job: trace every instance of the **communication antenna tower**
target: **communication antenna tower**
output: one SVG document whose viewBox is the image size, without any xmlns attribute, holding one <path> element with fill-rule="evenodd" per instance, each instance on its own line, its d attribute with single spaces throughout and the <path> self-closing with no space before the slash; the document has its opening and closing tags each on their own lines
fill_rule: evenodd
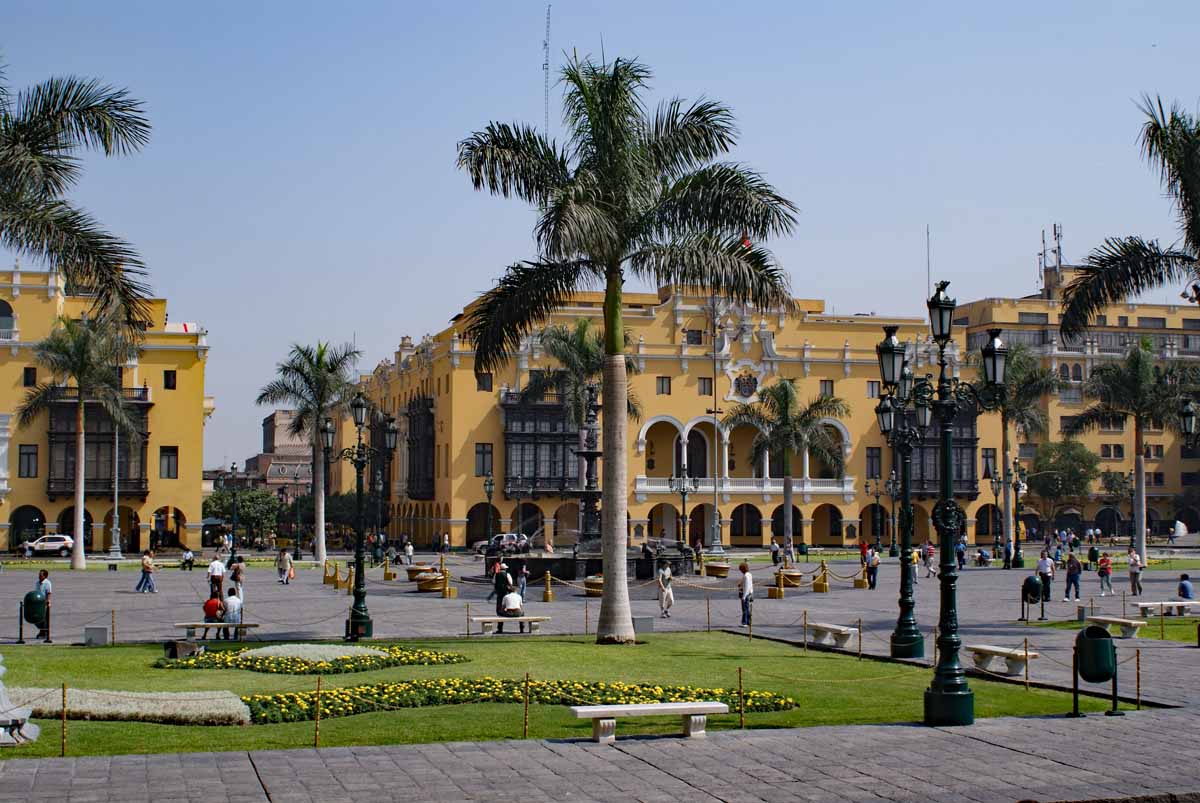
<svg viewBox="0 0 1200 803">
<path fill-rule="evenodd" d="M 549 85 L 550 63 L 549 55 L 550 41 L 550 20 L 551 4 L 548 4 L 546 9 L 545 30 L 545 36 L 543 42 L 543 66 L 542 64 L 544 83 L 544 132 L 548 139 L 550 135 L 549 124 Z"/>
</svg>

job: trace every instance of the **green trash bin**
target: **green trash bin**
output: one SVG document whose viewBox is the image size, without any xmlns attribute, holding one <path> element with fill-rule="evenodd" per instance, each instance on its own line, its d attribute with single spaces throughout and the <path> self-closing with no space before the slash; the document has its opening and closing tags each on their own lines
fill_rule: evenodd
<svg viewBox="0 0 1200 803">
<path fill-rule="evenodd" d="M 47 601 L 43 592 L 38 588 L 27 593 L 24 597 L 24 605 L 23 610 L 25 621 L 40 628 L 45 626 L 47 610 Z"/>
<path fill-rule="evenodd" d="M 1116 673 L 1117 668 L 1115 647 L 1111 635 L 1106 628 L 1094 624 L 1085 628 L 1078 633 L 1075 641 L 1079 675 L 1088 683 L 1103 683 L 1112 680 Z"/>
<path fill-rule="evenodd" d="M 1031 605 L 1035 605 L 1040 602 L 1042 594 L 1042 583 L 1039 577 L 1035 575 L 1030 575 L 1025 578 L 1022 585 L 1022 597 L 1025 603 Z"/>
<path fill-rule="evenodd" d="M 801 542 L 798 546 L 798 554 L 803 555 L 809 555 L 809 548 L 807 543 Z"/>
</svg>

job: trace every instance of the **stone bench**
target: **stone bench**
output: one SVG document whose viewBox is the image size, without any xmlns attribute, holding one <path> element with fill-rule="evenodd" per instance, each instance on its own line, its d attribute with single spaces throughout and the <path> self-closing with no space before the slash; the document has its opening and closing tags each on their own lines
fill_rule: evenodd
<svg viewBox="0 0 1200 803">
<path fill-rule="evenodd" d="M 962 648 L 972 653 L 976 667 L 985 671 L 992 671 L 989 666 L 994 658 L 1003 658 L 1006 662 L 1006 671 L 1002 673 L 996 673 L 1012 676 L 1023 674 L 1026 667 L 1026 657 L 1030 660 L 1038 658 L 1039 654 L 1033 651 L 1026 652 L 1024 648 L 1005 648 L 986 645 L 968 645 Z"/>
<path fill-rule="evenodd" d="M 1140 627 L 1148 625 L 1145 620 L 1136 620 L 1107 616 L 1088 616 L 1086 622 L 1107 627 L 1111 625 L 1118 625 L 1121 631 L 1120 638 L 1129 638 L 1136 637 Z"/>
<path fill-rule="evenodd" d="M 828 645 L 831 641 L 836 648 L 844 648 L 851 638 L 859 633 L 857 628 L 824 623 L 815 623 L 811 622 L 806 626 L 813 634 L 812 642 L 819 645 Z"/>
<path fill-rule="evenodd" d="M 177 628 L 185 628 L 185 638 L 190 639 L 196 638 L 196 629 L 206 630 L 212 628 L 227 628 L 236 629 L 237 638 L 241 638 L 245 630 L 261 627 L 256 623 L 205 623 L 200 623 L 175 623 L 173 626 Z"/>
<path fill-rule="evenodd" d="M 1149 602 L 1140 602 L 1136 603 L 1139 610 L 1139 614 L 1143 616 L 1154 614 L 1172 615 L 1173 611 L 1175 615 L 1182 616 L 1187 615 L 1191 607 L 1200 606 L 1200 600 L 1170 600 L 1172 601 Z"/>
<path fill-rule="evenodd" d="M 706 734 L 706 722 L 708 714 L 725 714 L 729 711 L 727 704 L 715 702 L 689 702 L 685 703 L 658 703 L 640 704 L 569 706 L 576 719 L 591 719 L 593 727 L 592 740 L 598 743 L 609 744 L 615 742 L 615 724 L 617 718 L 655 716 L 681 716 L 683 726 L 683 736 L 691 738 L 703 738 Z"/>
<path fill-rule="evenodd" d="M 550 616 L 525 616 L 515 617 L 493 616 L 481 616 L 479 617 L 471 617 L 470 622 L 474 624 L 479 624 L 481 628 L 481 633 L 486 634 L 492 633 L 497 624 L 520 623 L 528 623 L 530 635 L 539 633 L 541 623 L 552 621 Z"/>
</svg>

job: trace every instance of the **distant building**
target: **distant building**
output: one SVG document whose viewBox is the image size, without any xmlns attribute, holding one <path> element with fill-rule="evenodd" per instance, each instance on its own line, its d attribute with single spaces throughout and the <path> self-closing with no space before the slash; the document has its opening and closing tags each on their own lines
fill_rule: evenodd
<svg viewBox="0 0 1200 803">
<path fill-rule="evenodd" d="M 291 410 L 276 410 L 262 420 L 262 452 L 245 460 L 244 471 L 235 478 L 240 487 L 263 487 L 273 491 L 285 488 L 289 499 L 297 495 L 308 495 L 312 479 L 312 447 L 307 435 L 293 435 L 290 429 L 295 413 Z"/>
</svg>

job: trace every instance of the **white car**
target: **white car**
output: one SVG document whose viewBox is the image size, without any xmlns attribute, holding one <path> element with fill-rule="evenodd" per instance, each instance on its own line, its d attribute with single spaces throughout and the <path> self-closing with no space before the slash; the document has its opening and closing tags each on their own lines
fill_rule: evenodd
<svg viewBox="0 0 1200 803">
<path fill-rule="evenodd" d="M 27 541 L 22 545 L 23 550 L 27 549 L 35 554 L 42 553 L 56 553 L 62 557 L 69 557 L 73 548 L 73 538 L 66 535 L 45 535 L 31 542 Z"/>
</svg>

